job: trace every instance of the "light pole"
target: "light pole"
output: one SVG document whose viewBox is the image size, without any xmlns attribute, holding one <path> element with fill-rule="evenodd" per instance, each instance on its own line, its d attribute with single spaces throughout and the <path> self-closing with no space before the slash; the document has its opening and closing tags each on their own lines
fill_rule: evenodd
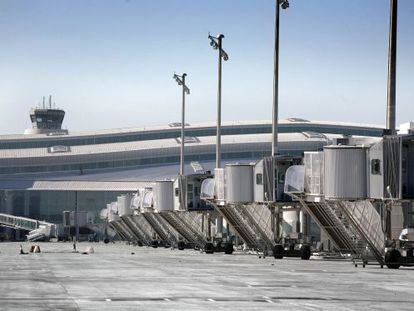
<svg viewBox="0 0 414 311">
<path fill-rule="evenodd" d="M 214 37 L 209 34 L 208 37 L 210 40 L 210 45 L 214 48 L 212 49 L 218 50 L 218 80 L 217 103 L 217 124 L 216 147 L 216 168 L 221 168 L 221 95 L 222 73 L 222 60 L 227 61 L 229 58 L 228 54 L 223 50 L 222 46 L 222 42 L 224 35 L 219 33 L 218 37 Z M 223 233 L 223 217 L 219 216 L 217 218 L 217 232 L 221 234 Z M 209 228 L 210 231 L 210 225 Z"/>
<path fill-rule="evenodd" d="M 220 33 L 218 37 L 214 37 L 209 34 L 208 37 L 210 40 L 210 44 L 214 49 L 218 50 L 218 80 L 217 103 L 217 125 L 216 148 L 216 168 L 221 168 L 221 93 L 222 71 L 222 60 L 227 61 L 229 58 L 227 53 L 223 50 L 222 45 L 222 40 L 224 37 L 224 35 Z"/>
<path fill-rule="evenodd" d="M 386 126 L 389 135 L 396 135 L 396 67 L 397 45 L 397 18 L 398 0 L 390 0 L 390 14 L 389 37 L 389 42 L 388 65 L 388 74 L 387 97 L 387 118 Z"/>
<path fill-rule="evenodd" d="M 75 190 L 75 206 L 74 217 L 75 235 L 75 240 L 73 244 L 74 251 L 76 251 L 77 244 L 79 241 L 79 230 L 78 213 L 78 192 L 79 191 Z"/>
<path fill-rule="evenodd" d="M 279 18 L 280 6 L 282 9 L 286 9 L 290 6 L 288 0 L 276 0 L 275 13 L 275 31 L 274 38 L 275 36 L 274 49 L 274 64 L 273 83 L 274 81 L 273 90 L 273 98 L 272 121 L 272 158 L 278 154 L 278 98 L 279 76 Z"/>
<path fill-rule="evenodd" d="M 185 124 L 185 96 L 186 94 L 190 94 L 190 89 L 186 86 L 185 81 L 187 74 L 183 72 L 182 76 L 180 76 L 176 74 L 174 74 L 173 78 L 175 79 L 179 86 L 182 86 L 182 110 L 181 131 L 181 137 L 180 158 L 180 175 L 183 176 L 184 174 L 184 142 L 185 138 L 184 134 Z"/>
<path fill-rule="evenodd" d="M 273 189 L 272 188 L 273 201 L 276 202 L 277 198 L 277 190 L 278 183 L 277 164 L 276 157 L 279 153 L 278 146 L 278 116 L 279 74 L 279 24 L 280 6 L 282 9 L 286 9 L 290 6 L 288 0 L 276 0 L 275 7 L 275 17 L 274 50 L 273 92 L 272 127 L 272 148 L 271 152 L 273 165 L 272 173 Z M 273 228 L 276 242 L 279 242 L 279 238 L 281 234 L 282 215 L 279 206 L 272 210 L 274 211 L 274 226 Z"/>
</svg>

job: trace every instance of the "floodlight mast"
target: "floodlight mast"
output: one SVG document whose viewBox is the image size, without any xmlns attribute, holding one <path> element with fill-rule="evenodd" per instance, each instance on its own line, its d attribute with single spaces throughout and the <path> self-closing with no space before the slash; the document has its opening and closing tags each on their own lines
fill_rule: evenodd
<svg viewBox="0 0 414 311">
<path fill-rule="evenodd" d="M 398 0 L 390 0 L 390 14 L 389 37 L 388 69 L 387 102 L 386 127 L 389 135 L 396 135 L 396 68 L 397 46 L 397 18 Z"/>
<path fill-rule="evenodd" d="M 272 121 L 272 148 L 271 152 L 273 158 L 279 153 L 278 146 L 278 114 L 279 78 L 279 20 L 280 6 L 282 9 L 286 9 L 290 6 L 288 0 L 276 0 L 275 11 L 275 17 L 274 50 L 274 64 L 273 83 L 274 81 L 273 90 L 273 98 Z"/>
<path fill-rule="evenodd" d="M 218 80 L 217 103 L 217 125 L 216 148 L 216 168 L 221 168 L 221 102 L 222 80 L 222 60 L 227 61 L 229 58 L 228 54 L 223 50 L 222 45 L 222 41 L 224 37 L 224 34 L 219 34 L 218 37 L 214 37 L 209 34 L 208 37 L 210 40 L 210 44 L 213 48 L 218 50 Z"/>
<path fill-rule="evenodd" d="M 272 119 L 272 147 L 271 153 L 273 165 L 272 174 L 272 179 L 274 185 L 272 191 L 272 198 L 275 203 L 277 199 L 277 166 L 276 157 L 279 153 L 278 146 L 278 112 L 279 80 L 279 28 L 280 6 L 282 9 L 286 9 L 290 6 L 288 0 L 276 0 L 275 7 L 274 49 L 274 53 L 273 92 Z M 275 241 L 279 242 L 281 234 L 281 226 L 283 219 L 283 217 L 278 206 L 277 208 L 271 210 L 274 214 L 274 224 L 273 229 L 275 237 Z"/>
<path fill-rule="evenodd" d="M 183 72 L 182 76 L 180 76 L 176 74 L 174 74 L 173 78 L 174 78 L 179 86 L 182 86 L 182 108 L 181 129 L 181 136 L 180 157 L 180 175 L 183 176 L 184 174 L 184 149 L 185 137 L 184 133 L 185 127 L 185 98 L 186 94 L 190 95 L 190 89 L 186 86 L 185 81 L 187 74 Z"/>
<path fill-rule="evenodd" d="M 209 34 L 208 37 L 210 40 L 210 45 L 214 48 L 212 49 L 218 50 L 218 79 L 217 102 L 217 124 L 216 147 L 216 168 L 221 168 L 221 102 L 222 80 L 222 60 L 228 61 L 229 57 L 227 53 L 223 50 L 222 45 L 222 41 L 224 37 L 224 34 L 219 34 L 218 37 L 214 37 Z M 223 216 L 218 216 L 217 219 L 217 233 L 223 233 Z"/>
</svg>

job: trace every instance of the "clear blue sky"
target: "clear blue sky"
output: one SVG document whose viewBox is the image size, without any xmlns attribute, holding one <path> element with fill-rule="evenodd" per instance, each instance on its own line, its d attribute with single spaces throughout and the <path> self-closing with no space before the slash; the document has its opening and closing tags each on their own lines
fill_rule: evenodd
<svg viewBox="0 0 414 311">
<path fill-rule="evenodd" d="M 216 121 L 217 53 L 210 48 L 207 34 L 225 33 L 224 46 L 231 60 L 223 65 L 223 120 L 271 119 L 274 10 L 274 0 L 78 0 L 64 1 L 0 0 L 0 37 L 2 44 L 0 51 L 0 133 L 22 133 L 30 124 L 28 114 L 30 108 L 37 105 L 43 95 L 52 94 L 58 106 L 66 109 L 65 127 L 73 131 L 170 123 L 180 119 L 180 91 L 172 77 L 173 73 L 187 72 L 191 93 L 187 101 L 187 119 L 189 123 Z M 281 12 L 280 118 L 299 117 L 317 120 L 335 120 L 384 124 L 385 119 L 389 10 L 389 0 L 290 0 L 290 9 Z M 397 124 L 414 119 L 414 0 L 399 0 L 397 87 Z"/>
</svg>

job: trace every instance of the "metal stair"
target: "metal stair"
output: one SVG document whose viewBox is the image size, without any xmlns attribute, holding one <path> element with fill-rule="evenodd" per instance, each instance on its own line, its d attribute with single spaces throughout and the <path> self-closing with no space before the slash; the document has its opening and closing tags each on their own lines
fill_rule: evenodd
<svg viewBox="0 0 414 311">
<path fill-rule="evenodd" d="M 122 220 L 124 221 L 125 225 L 127 225 L 134 234 L 139 242 L 141 242 L 144 244 L 149 245 L 150 237 L 147 237 L 143 231 L 137 226 L 136 225 L 131 218 L 133 216 L 121 216 Z"/>
<path fill-rule="evenodd" d="M 191 231 L 196 236 L 199 243 L 204 244 L 207 242 L 206 237 L 204 233 L 203 232 L 203 214 L 199 212 L 195 211 L 179 211 L 176 215 L 182 222 L 184 226 L 187 226 Z"/>
<path fill-rule="evenodd" d="M 154 230 L 142 214 L 136 214 L 138 215 L 129 216 L 135 227 L 140 229 L 142 232 L 144 237 L 148 244 L 150 244 L 153 239 L 154 235 Z"/>
<path fill-rule="evenodd" d="M 131 241 L 139 241 L 140 239 L 140 235 L 135 232 L 126 221 L 124 217 L 120 217 L 118 221 L 128 234 L 131 238 Z"/>
<path fill-rule="evenodd" d="M 133 241 L 133 237 L 127 231 L 120 221 L 116 220 L 118 221 L 113 221 L 109 222 L 109 224 L 118 234 L 121 238 L 122 240 L 129 241 Z"/>
<path fill-rule="evenodd" d="M 345 252 L 349 252 L 354 255 L 366 257 L 366 245 L 374 257 L 382 267 L 384 264 L 384 247 L 385 237 L 382 228 L 381 217 L 370 201 L 347 201 L 343 200 L 318 202 L 306 201 L 304 194 L 290 194 L 295 200 L 299 201 L 306 212 L 310 214 L 315 221 L 337 247 L 339 251 Z"/>
<path fill-rule="evenodd" d="M 142 214 L 154 230 L 161 240 L 171 242 L 176 242 L 177 240 L 175 236 L 173 231 L 174 229 L 165 223 L 160 215 L 161 214 L 150 212 L 144 212 Z"/>
<path fill-rule="evenodd" d="M 346 226 L 338 216 L 334 203 L 324 201 L 324 202 L 307 202 L 302 195 L 290 195 L 300 202 L 303 208 L 315 221 L 319 226 L 328 236 L 335 245 L 338 250 L 344 252 L 349 252 L 353 254 L 360 254 L 361 250 L 359 248 L 358 243 L 356 243 L 355 236 L 348 230 Z"/>
<path fill-rule="evenodd" d="M 178 240 L 178 232 L 167 222 L 165 220 L 161 215 L 160 213 L 154 213 L 153 215 L 154 217 L 167 235 L 166 241 L 167 241 L 171 244 L 175 244 Z"/>
<path fill-rule="evenodd" d="M 247 206 L 239 206 L 240 212 L 243 213 L 246 218 L 249 219 L 249 222 L 254 229 L 257 235 L 259 234 L 262 239 L 266 242 L 268 248 L 274 247 L 275 242 L 274 233 L 272 229 L 271 222 L 272 215 L 271 211 L 267 205 L 261 204 L 254 204 Z"/>
<path fill-rule="evenodd" d="M 188 222 L 184 217 L 183 213 L 190 213 L 188 212 L 171 212 L 168 211 L 160 213 L 160 215 L 188 242 L 199 246 L 203 246 L 206 242 L 204 237 L 199 231 L 195 231 L 193 227 Z"/>
<path fill-rule="evenodd" d="M 263 205 L 254 207 L 251 205 L 247 206 L 241 205 L 232 205 L 228 204 L 223 206 L 217 205 L 215 207 L 228 222 L 243 241 L 249 248 L 261 251 L 271 250 L 274 244 L 272 234 L 267 231 L 267 225 L 263 225 L 268 221 L 270 226 L 271 217 L 271 213 L 268 207 Z"/>
<path fill-rule="evenodd" d="M 358 233 L 366 243 L 377 261 L 382 266 L 385 264 L 384 259 L 385 241 L 385 237 L 382 226 L 382 222 L 380 214 L 377 211 L 372 203 L 368 201 L 339 201 L 338 205 L 349 220 Z"/>
</svg>

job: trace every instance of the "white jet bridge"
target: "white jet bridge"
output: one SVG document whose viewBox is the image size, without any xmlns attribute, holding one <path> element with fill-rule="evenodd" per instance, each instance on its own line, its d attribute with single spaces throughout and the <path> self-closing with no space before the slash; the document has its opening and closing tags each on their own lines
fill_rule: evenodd
<svg viewBox="0 0 414 311">
<path fill-rule="evenodd" d="M 48 239 L 55 236 L 56 232 L 56 225 L 54 224 L 25 217 L 11 215 L 9 214 L 4 214 L 0 213 L 0 225 L 3 226 L 15 229 L 20 229 L 29 231 L 29 234 L 26 236 L 28 241 L 34 241 L 44 239 Z"/>
</svg>

